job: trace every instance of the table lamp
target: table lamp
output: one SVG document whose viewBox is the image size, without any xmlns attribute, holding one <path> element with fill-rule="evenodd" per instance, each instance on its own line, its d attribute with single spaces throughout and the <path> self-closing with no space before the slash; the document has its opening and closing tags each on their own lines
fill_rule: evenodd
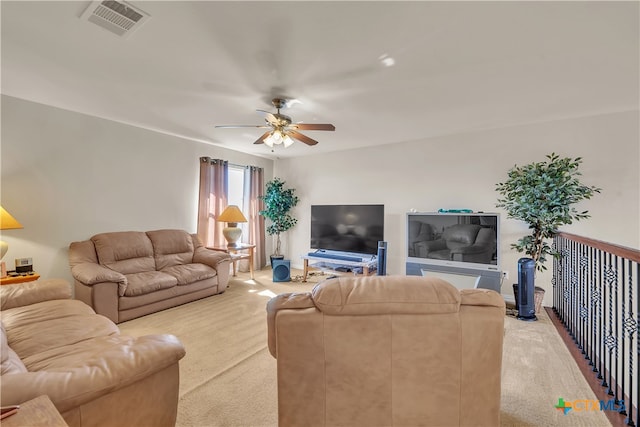
<svg viewBox="0 0 640 427">
<path fill-rule="evenodd" d="M 229 205 L 218 217 L 216 221 L 227 222 L 227 226 L 223 230 L 223 234 L 228 243 L 227 246 L 231 248 L 237 247 L 237 243 L 241 236 L 242 232 L 241 228 L 237 227 L 237 223 L 242 222 L 247 222 L 247 220 L 237 205 Z"/>
<path fill-rule="evenodd" d="M 0 230 L 13 229 L 20 229 L 24 227 L 10 214 L 0 205 Z M 8 245 L 5 241 L 0 241 L 0 260 L 2 259 L 8 250 Z M 0 262 L 1 274 L 2 278 L 6 277 L 6 266 L 3 260 Z"/>
</svg>

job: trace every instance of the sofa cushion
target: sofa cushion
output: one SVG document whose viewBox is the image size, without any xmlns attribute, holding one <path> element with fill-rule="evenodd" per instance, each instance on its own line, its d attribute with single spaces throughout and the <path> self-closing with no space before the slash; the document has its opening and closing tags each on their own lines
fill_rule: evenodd
<svg viewBox="0 0 640 427">
<path fill-rule="evenodd" d="M 141 295 L 176 286 L 178 282 L 176 278 L 168 274 L 157 271 L 148 271 L 146 272 L 125 274 L 128 284 L 123 296 L 134 296 Z"/>
<path fill-rule="evenodd" d="M 120 232 L 102 233 L 94 236 L 90 239 L 94 243 L 99 263 L 123 274 L 129 274 L 156 270 L 153 248 L 150 240 L 144 232 Z"/>
<path fill-rule="evenodd" d="M 190 263 L 192 264 L 178 265 L 165 268 L 161 271 L 176 278 L 178 285 L 187 285 L 199 281 L 211 278 L 216 276 L 216 270 L 206 265 L 198 263 Z"/>
<path fill-rule="evenodd" d="M 146 233 L 152 243 L 155 257 L 156 269 L 160 271 L 168 267 L 179 265 L 192 263 L 194 250 L 194 247 L 191 235 L 183 230 L 155 230 Z"/>
<path fill-rule="evenodd" d="M 482 227 L 476 224 L 458 224 L 448 227 L 443 233 L 443 239 L 446 240 L 448 248 L 453 249 L 463 246 L 471 245 L 475 242 L 477 234 Z"/>
<path fill-rule="evenodd" d="M 437 278 L 426 278 L 419 276 L 370 276 L 368 277 L 341 277 L 328 279 L 315 286 L 311 293 L 313 301 L 318 309 L 326 314 L 333 315 L 403 314 L 434 314 L 455 313 L 459 311 L 461 299 L 459 290 L 447 282 Z M 393 286 L 397 283 L 403 286 Z"/>
<path fill-rule="evenodd" d="M 6 333 L 3 323 L 0 322 L 0 375 L 20 373 L 28 372 L 20 358 L 8 345 Z"/>
<path fill-rule="evenodd" d="M 27 368 L 30 369 L 30 358 L 50 357 L 46 355 L 70 344 L 104 335 L 116 334 L 119 332 L 116 326 L 106 318 L 102 316 L 96 316 L 92 308 L 77 300 L 52 300 L 2 311 L 2 321 L 6 327 L 8 344 L 18 355 Z"/>
<path fill-rule="evenodd" d="M 68 299 L 72 298 L 72 289 L 70 285 L 66 280 L 60 279 L 38 279 L 40 280 L 25 283 L 10 285 L 3 285 L 0 289 L 0 309 L 5 310 L 16 307 L 28 305 L 48 300 L 61 299 Z"/>
</svg>

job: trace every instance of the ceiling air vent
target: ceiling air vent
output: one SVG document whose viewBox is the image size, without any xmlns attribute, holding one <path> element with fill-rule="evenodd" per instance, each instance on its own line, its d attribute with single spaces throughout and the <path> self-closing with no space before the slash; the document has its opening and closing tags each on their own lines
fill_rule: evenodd
<svg viewBox="0 0 640 427">
<path fill-rule="evenodd" d="M 93 23 L 103 28 L 125 38 L 142 25 L 150 16 L 145 12 L 122 1 L 109 0 L 99 1 L 92 1 L 88 8 L 84 12 L 80 18 Z"/>
</svg>

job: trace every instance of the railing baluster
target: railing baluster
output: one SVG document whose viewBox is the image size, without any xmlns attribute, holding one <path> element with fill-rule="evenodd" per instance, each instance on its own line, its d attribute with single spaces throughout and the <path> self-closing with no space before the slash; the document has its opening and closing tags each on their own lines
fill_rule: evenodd
<svg viewBox="0 0 640 427">
<path fill-rule="evenodd" d="M 593 266 L 595 266 L 595 262 L 593 262 L 595 250 L 594 248 L 588 248 L 588 257 L 592 268 L 588 268 L 589 273 L 588 286 L 590 294 L 590 344 L 589 365 L 593 367 L 592 370 L 595 371 L 597 370 L 595 362 L 597 356 L 595 347 L 597 324 L 597 306 L 599 298 L 596 285 L 595 284 L 595 275 Z"/>
<path fill-rule="evenodd" d="M 618 384 L 622 394 L 622 400 L 616 404 L 624 404 L 625 378 L 624 371 L 626 355 L 625 352 L 625 342 L 626 340 L 624 326 L 624 319 L 621 319 L 620 336 L 620 350 L 621 356 L 618 357 L 621 370 Z M 625 317 L 626 300 L 625 302 L 626 278 L 626 266 L 624 260 L 620 261 L 621 283 L 622 287 L 621 292 L 622 298 L 620 298 L 621 308 L 620 312 L 622 317 Z M 622 405 L 619 411 L 621 415 L 627 415 L 626 409 L 626 405 Z"/>
<path fill-rule="evenodd" d="M 603 282 L 602 277 L 603 264 L 602 261 L 602 251 L 598 251 L 598 286 L 600 290 L 601 298 L 599 306 L 599 321 L 598 342 L 599 356 L 600 354 L 598 373 L 597 379 L 604 380 L 605 364 L 604 341 L 604 330 L 606 322 L 604 315 L 606 296 L 606 288 Z M 606 382 L 602 385 L 606 387 Z"/>
<path fill-rule="evenodd" d="M 635 263 L 635 282 L 633 276 L 633 262 L 629 259 L 629 278 L 628 301 L 629 312 L 624 324 L 629 337 L 629 372 L 628 415 L 626 422 L 628 426 L 635 426 L 639 419 L 640 413 L 640 406 L 636 400 L 635 404 L 636 410 L 635 424 L 633 418 L 633 413 L 634 397 L 637 401 L 640 396 L 640 382 L 636 373 L 638 369 L 634 369 L 634 363 L 640 363 L 640 338 L 639 334 L 640 318 L 640 291 L 638 291 L 638 283 L 640 283 L 640 263 Z M 634 290 L 635 288 L 636 312 L 636 317 L 634 322 L 633 312 Z M 634 362 L 634 349 L 633 342 L 634 338 L 636 342 L 636 354 L 637 356 Z M 635 396 L 634 393 L 634 378 L 635 380 Z M 634 289 L 633 283 L 637 284 Z"/>
<path fill-rule="evenodd" d="M 600 363 L 602 356 L 599 345 L 598 344 L 601 338 L 600 331 L 601 324 L 602 300 L 602 293 L 599 280 L 599 268 L 598 255 L 600 251 L 592 247 L 592 286 L 594 294 L 594 315 L 596 319 L 596 322 L 594 326 L 594 333 L 593 342 L 594 348 L 593 371 L 600 375 Z"/>
<path fill-rule="evenodd" d="M 609 386 L 607 379 L 607 360 L 610 360 L 610 354 L 606 352 L 607 347 L 606 344 L 607 330 L 609 324 L 608 320 L 609 320 L 608 314 L 610 313 L 609 308 L 609 300 L 607 298 L 607 280 L 606 282 L 607 257 L 604 253 L 605 262 L 601 266 L 601 275 L 604 275 L 605 279 L 602 283 L 603 295 L 603 315 L 601 319 L 603 323 L 602 334 L 602 338 L 603 364 L 601 368 L 602 380 L 601 385 L 606 388 Z M 600 256 L 601 260 L 603 255 L 601 252 Z"/>
<path fill-rule="evenodd" d="M 588 260 L 585 252 L 586 250 L 583 244 L 578 244 L 578 257 L 579 273 L 578 286 L 580 294 L 580 306 L 579 310 L 580 316 L 580 329 L 581 350 L 585 359 L 589 360 L 588 349 L 589 351 L 588 332 L 588 320 L 589 316 L 588 305 L 588 286 L 582 286 L 583 283 L 589 283 L 585 281 L 585 272 L 588 266 Z"/>
</svg>

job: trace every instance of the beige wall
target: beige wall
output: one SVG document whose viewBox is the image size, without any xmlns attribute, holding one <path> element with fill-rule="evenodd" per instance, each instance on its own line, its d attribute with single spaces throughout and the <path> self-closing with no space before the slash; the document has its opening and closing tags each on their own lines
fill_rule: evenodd
<svg viewBox="0 0 640 427">
<path fill-rule="evenodd" d="M 385 237 L 389 244 L 388 274 L 404 274 L 405 213 L 410 210 L 432 211 L 442 208 L 465 208 L 495 212 L 495 183 L 505 179 L 507 170 L 514 165 L 540 160 L 553 151 L 561 155 L 583 157 L 583 182 L 603 187 L 603 192 L 581 206 L 591 212 L 593 218 L 564 228 L 568 231 L 640 249 L 640 160 L 638 111 L 565 120 L 447 136 L 366 149 L 280 160 L 275 164 L 270 160 L 9 97 L 2 96 L 1 203 L 25 225 L 25 229 L 4 231 L 1 238 L 11 245 L 5 259 L 11 269 L 15 257 L 33 257 L 36 270 L 44 276 L 70 278 L 67 256 L 68 243 L 105 231 L 140 230 L 177 227 L 195 232 L 199 157 L 206 156 L 223 158 L 237 164 L 251 164 L 265 168 L 265 177 L 279 176 L 296 189 L 301 201 L 294 213 L 300 221 L 296 227 L 283 235 L 284 250 L 296 268 L 302 265 L 301 256 L 309 251 L 309 216 L 311 204 L 384 203 L 386 212 Z M 502 216 L 502 241 L 503 269 L 509 271 L 511 277 L 503 287 L 503 293 L 510 293 L 519 254 L 509 249 L 509 244 L 526 233 L 526 225 Z M 549 275 L 542 274 L 537 282 L 548 287 Z"/>
<path fill-rule="evenodd" d="M 502 293 L 511 294 L 511 283 L 517 282 L 517 261 L 522 255 L 510 249 L 509 245 L 528 232 L 524 223 L 506 218 L 506 213 L 495 208 L 497 197 L 495 184 L 505 179 L 508 169 L 515 165 L 544 160 L 547 153 L 555 152 L 563 156 L 583 157 L 583 183 L 601 187 L 603 192 L 579 207 L 590 211 L 593 218 L 562 228 L 567 231 L 635 248 L 640 248 L 640 163 L 638 111 L 581 118 L 467 133 L 366 149 L 277 161 L 275 173 L 296 189 L 302 201 L 294 211 L 300 222 L 285 237 L 285 251 L 296 267 L 302 264 L 300 256 L 309 252 L 310 227 L 309 216 L 311 204 L 352 204 L 383 203 L 385 207 L 385 238 L 389 245 L 387 270 L 389 274 L 404 274 L 405 213 L 411 209 L 434 212 L 440 208 L 469 208 L 477 211 L 502 212 L 502 269 L 509 271 L 510 279 L 503 284 Z M 538 283 L 549 289 L 544 301 L 551 305 L 550 274 L 539 274 Z"/>
<path fill-rule="evenodd" d="M 9 250 L 4 259 L 10 269 L 14 268 L 14 258 L 32 256 L 35 269 L 44 277 L 61 277 L 71 280 L 68 264 L 67 248 L 71 241 L 84 240 L 99 232 L 169 228 L 178 228 L 196 232 L 199 170 L 199 157 L 206 156 L 225 159 L 238 164 L 265 167 L 265 177 L 273 176 L 273 161 L 131 126 L 4 96 L 2 100 L 1 159 L 1 202 L 25 227 L 19 230 L 4 230 L 1 238 L 9 244 Z"/>
</svg>

